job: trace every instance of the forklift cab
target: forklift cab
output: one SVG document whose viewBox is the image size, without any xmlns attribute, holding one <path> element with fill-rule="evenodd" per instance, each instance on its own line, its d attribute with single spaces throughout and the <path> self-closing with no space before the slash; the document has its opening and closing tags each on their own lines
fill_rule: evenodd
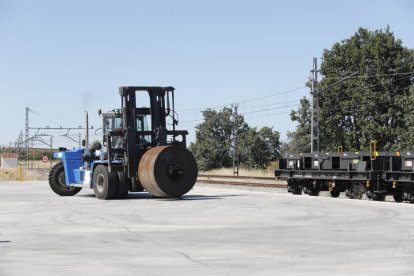
<svg viewBox="0 0 414 276">
<path fill-rule="evenodd" d="M 117 109 L 110 112 L 102 114 L 102 119 L 103 141 L 103 145 L 107 147 L 107 137 L 110 132 L 118 131 L 122 131 L 123 127 L 123 117 L 121 109 Z M 139 114 L 139 112 L 145 112 L 145 108 L 137 108 L 136 123 L 136 131 L 148 131 L 148 125 L 147 114 Z M 114 148 L 123 148 L 123 141 L 122 137 L 118 136 L 112 137 L 111 146 Z M 140 139 L 149 143 L 151 142 L 151 135 L 143 135 Z"/>
</svg>

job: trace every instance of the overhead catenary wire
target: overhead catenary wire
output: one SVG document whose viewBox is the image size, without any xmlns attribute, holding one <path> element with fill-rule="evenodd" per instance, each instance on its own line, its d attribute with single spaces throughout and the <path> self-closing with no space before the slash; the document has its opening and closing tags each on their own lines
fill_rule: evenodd
<svg viewBox="0 0 414 276">
<path fill-rule="evenodd" d="M 294 104 L 290 105 L 286 105 L 281 107 L 269 108 L 262 109 L 248 112 L 239 112 L 241 113 L 239 114 L 244 116 L 250 114 L 265 112 L 281 109 L 299 106 L 299 104 Z M 248 119 L 259 118 L 263 117 L 267 117 L 275 115 L 282 115 L 289 114 L 293 111 L 291 110 L 292 111 L 267 114 L 255 116 L 248 116 L 244 118 Z M 402 88 L 398 89 L 390 89 L 386 90 L 376 91 L 376 93 L 382 93 L 389 92 L 398 91 L 406 89 L 407 88 Z M 192 123 L 196 123 L 201 122 L 204 120 L 202 119 L 197 119 L 199 120 L 194 120 L 182 122 L 181 125 L 185 124 L 188 125 Z M 341 106 L 337 106 L 335 107 L 329 107 L 331 108 L 325 107 L 322 109 L 326 110 L 338 110 L 344 108 Z M 374 102 L 377 104 L 382 103 L 388 103 L 393 102 L 389 100 L 385 100 L 383 101 L 378 101 Z M 348 106 L 349 108 L 354 107 L 360 107 L 366 104 L 360 104 L 358 105 L 354 105 Z M 281 104 L 284 102 L 279 102 L 281 103 L 275 103 L 277 104 Z M 341 100 L 345 100 L 347 99 L 341 98 Z M 401 78 L 397 80 L 400 80 L 405 78 Z M 369 88 L 371 87 L 367 87 L 365 88 Z"/>
<path fill-rule="evenodd" d="M 201 108 L 183 109 L 177 109 L 177 112 L 183 112 L 198 111 L 202 111 L 210 109 L 215 109 L 227 107 L 232 107 L 230 106 L 236 104 L 240 105 L 244 103 L 262 100 L 284 94 L 287 94 L 301 90 L 307 87 L 308 86 L 300 86 L 302 87 L 298 87 L 291 89 L 280 91 L 275 92 L 261 96 L 257 97 L 250 98 L 245 100 L 234 102 L 226 104 L 219 105 L 208 107 Z"/>
<path fill-rule="evenodd" d="M 49 122 L 50 122 L 59 127 L 62 125 L 53 120 L 41 114 L 37 111 L 32 109 L 29 109 L 29 112 Z"/>
<path fill-rule="evenodd" d="M 382 77 L 394 76 L 401 75 L 410 75 L 414 74 L 414 70 L 409 72 L 392 73 L 386 74 L 379 74 L 371 75 L 367 73 L 353 76 L 351 77 L 349 77 L 349 79 L 362 78 Z M 342 76 L 340 77 L 323 77 L 322 80 L 326 79 L 327 80 L 333 80 L 338 79 L 338 80 L 343 78 L 347 76 Z M 352 71 L 347 73 L 351 73 L 352 75 Z"/>
<path fill-rule="evenodd" d="M 210 109 L 229 107 L 233 104 L 238 104 L 240 105 L 244 103 L 256 101 L 265 99 L 279 95 L 301 90 L 302 89 L 307 88 L 307 86 L 302 86 L 296 88 L 277 92 L 262 96 L 252 98 L 236 102 L 223 105 L 219 105 L 211 107 L 202 108 L 186 109 L 178 110 L 179 112 L 192 111 L 202 111 Z M 407 78 L 407 76 L 414 74 L 414 70 L 409 72 L 403 72 L 384 74 L 366 75 L 368 74 L 358 75 L 354 75 L 346 76 L 345 79 L 366 78 L 382 77 L 397 76 L 404 75 L 405 77 L 397 79 L 392 80 L 392 82 Z M 264 112 L 268 110 L 274 110 L 271 108 L 267 109 L 263 109 L 255 111 L 245 112 L 240 112 L 241 115 L 246 114 L 253 113 Z M 239 108 L 243 109 L 273 105 L 273 104 L 263 104 L 264 105 L 246 106 L 242 106 Z M 324 92 L 338 83 L 335 83 L 328 86 L 328 87 L 323 88 L 318 92 Z M 199 120 L 185 121 L 185 123 L 202 121 L 202 119 Z M 326 78 L 326 77 L 322 79 L 343 79 L 344 77 L 332 78 Z M 276 105 L 280 104 L 284 104 L 287 102 L 286 101 L 282 102 L 273 103 Z M 290 105 L 287 105 L 286 108 L 291 107 Z M 358 72 L 354 72 L 355 74 Z"/>
<path fill-rule="evenodd" d="M 394 92 L 407 89 L 407 87 L 402 87 L 398 89 L 389 89 L 377 91 L 374 92 L 377 93 Z M 345 101 L 343 100 L 348 100 L 352 98 L 352 95 L 351 95 L 348 97 L 344 97 L 344 96 L 343 92 L 340 96 L 341 96 L 340 100 Z M 364 89 L 373 89 L 378 85 L 376 84 L 374 85 L 369 85 L 362 88 Z M 401 78 L 393 80 L 393 82 L 399 81 L 403 79 L 405 79 L 408 77 L 405 77 Z M 324 88 L 323 91 L 324 91 L 328 90 Z M 321 91 L 320 89 L 319 91 Z"/>
</svg>

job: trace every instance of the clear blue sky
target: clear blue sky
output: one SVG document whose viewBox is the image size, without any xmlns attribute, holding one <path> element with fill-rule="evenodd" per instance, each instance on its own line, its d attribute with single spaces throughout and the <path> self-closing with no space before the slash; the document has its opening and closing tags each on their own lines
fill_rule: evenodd
<svg viewBox="0 0 414 276">
<path fill-rule="evenodd" d="M 390 26 L 396 37 L 401 39 L 407 47 L 414 48 L 414 1 L 403 1 L 198 1 L 38 1 L 0 0 L 0 118 L 1 126 L 0 145 L 8 145 L 10 141 L 15 141 L 20 130 L 24 130 L 25 110 L 26 105 L 36 113 L 30 113 L 30 125 L 35 126 L 58 126 L 69 127 L 83 125 L 83 110 L 89 110 L 93 126 L 98 127 L 97 109 L 109 110 L 121 105 L 117 89 L 121 85 L 171 85 L 176 87 L 176 107 L 180 112 L 181 128 L 190 130 L 190 141 L 194 139 L 194 127 L 202 117 L 200 110 L 268 95 L 303 86 L 309 75 L 313 57 L 320 59 L 324 48 L 330 48 L 334 43 L 349 37 L 361 26 L 373 30 Z M 290 121 L 288 113 L 302 96 L 310 94 L 306 88 L 296 91 L 259 100 L 245 102 L 240 105 L 240 111 L 251 126 L 270 126 L 281 132 L 282 138 L 286 140 L 286 131 L 294 129 L 295 125 Z M 56 144 L 68 144 L 67 140 L 58 136 L 62 133 L 54 133 Z"/>
</svg>

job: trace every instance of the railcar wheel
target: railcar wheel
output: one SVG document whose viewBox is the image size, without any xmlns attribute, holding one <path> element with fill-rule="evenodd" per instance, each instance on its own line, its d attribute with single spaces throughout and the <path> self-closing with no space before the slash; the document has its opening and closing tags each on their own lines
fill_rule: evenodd
<svg viewBox="0 0 414 276">
<path fill-rule="evenodd" d="M 319 196 L 320 190 L 317 188 L 312 188 L 314 189 L 310 189 L 309 194 L 311 196 Z"/>
<path fill-rule="evenodd" d="M 107 166 L 102 165 L 98 165 L 95 169 L 93 175 L 93 187 L 95 195 L 99 199 L 112 199 L 116 198 L 117 194 L 118 178 L 117 173 L 112 172 L 108 172 Z"/>
<path fill-rule="evenodd" d="M 294 187 L 294 188 L 292 192 L 293 194 L 297 195 L 301 195 L 302 193 L 302 188 L 298 186 Z"/>
<path fill-rule="evenodd" d="M 289 179 L 288 182 L 287 190 L 288 192 L 293 194 L 298 195 L 302 194 L 302 186 L 297 185 L 297 183 L 296 183 L 291 179 Z"/>
<path fill-rule="evenodd" d="M 403 201 L 403 194 L 401 193 L 397 193 L 393 195 L 394 201 L 398 203 L 404 202 Z"/>
<path fill-rule="evenodd" d="M 301 195 L 302 193 L 302 187 L 298 186 L 288 186 L 287 189 L 288 193 L 291 193 L 295 195 Z"/>
<path fill-rule="evenodd" d="M 331 197 L 335 198 L 339 197 L 340 193 L 341 192 L 337 189 L 332 189 L 334 190 L 330 191 Z"/>
<path fill-rule="evenodd" d="M 49 174 L 49 184 L 52 190 L 57 194 L 61 196 L 72 196 L 78 193 L 82 188 L 80 187 L 70 187 L 66 186 L 66 183 L 64 169 L 62 162 L 60 162 L 55 165 L 52 168 Z"/>
<path fill-rule="evenodd" d="M 375 193 L 375 195 L 372 199 L 375 201 L 384 201 L 385 199 L 386 194 L 384 193 Z"/>
</svg>

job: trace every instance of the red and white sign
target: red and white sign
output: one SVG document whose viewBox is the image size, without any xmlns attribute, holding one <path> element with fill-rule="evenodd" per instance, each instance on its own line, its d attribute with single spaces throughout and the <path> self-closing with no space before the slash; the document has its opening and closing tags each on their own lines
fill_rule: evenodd
<svg viewBox="0 0 414 276">
<path fill-rule="evenodd" d="M 46 163 L 47 162 L 49 161 L 49 157 L 47 155 L 43 155 L 42 157 L 42 161 Z"/>
</svg>

